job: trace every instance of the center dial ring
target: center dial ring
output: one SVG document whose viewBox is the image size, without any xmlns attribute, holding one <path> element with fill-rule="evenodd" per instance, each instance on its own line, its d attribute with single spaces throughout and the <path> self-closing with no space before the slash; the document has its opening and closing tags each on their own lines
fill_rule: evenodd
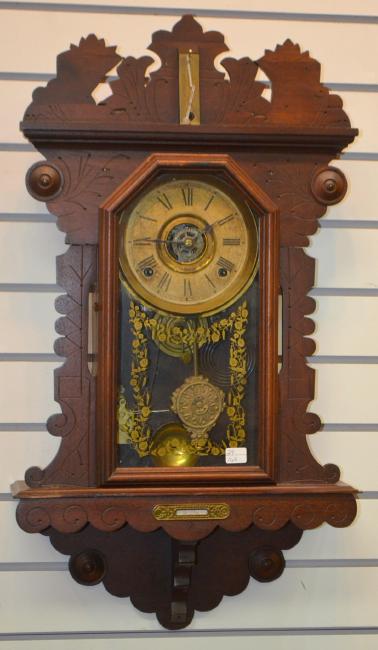
<svg viewBox="0 0 378 650">
<path fill-rule="evenodd" d="M 190 214 L 185 214 L 171 219 L 164 226 L 159 236 L 160 243 L 158 251 L 162 262 L 174 270 L 180 273 L 194 273 L 199 271 L 209 264 L 213 259 L 215 251 L 215 244 L 213 234 L 206 232 L 207 222 L 197 216 Z"/>
</svg>

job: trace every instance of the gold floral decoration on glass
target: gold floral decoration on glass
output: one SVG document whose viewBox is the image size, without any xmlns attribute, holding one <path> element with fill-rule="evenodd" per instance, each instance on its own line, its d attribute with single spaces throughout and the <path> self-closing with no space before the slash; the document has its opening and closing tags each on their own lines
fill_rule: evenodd
<svg viewBox="0 0 378 650">
<path fill-rule="evenodd" d="M 247 382 L 247 350 L 245 335 L 248 322 L 248 310 L 246 300 L 228 315 L 208 325 L 206 321 L 201 321 L 198 326 L 172 327 L 170 330 L 175 338 L 175 344 L 181 345 L 183 350 L 193 349 L 195 344 L 200 348 L 206 343 L 217 343 L 225 340 L 229 337 L 230 342 L 229 357 L 230 385 L 226 395 L 226 411 L 228 422 L 224 439 L 217 443 L 208 437 L 193 442 L 193 452 L 199 455 L 224 455 L 227 447 L 239 447 L 245 445 L 246 433 L 246 417 L 242 403 Z M 148 388 L 148 375 L 149 363 L 147 335 L 148 331 L 154 341 L 166 344 L 169 331 L 164 321 L 154 316 L 150 316 L 135 303 L 130 302 L 129 320 L 133 336 L 132 345 L 131 377 L 130 384 L 136 409 L 132 409 L 127 405 L 123 386 L 120 390 L 118 404 L 119 442 L 133 445 L 140 458 L 156 452 L 152 447 L 152 431 L 149 423 L 151 412 L 151 394 Z"/>
</svg>

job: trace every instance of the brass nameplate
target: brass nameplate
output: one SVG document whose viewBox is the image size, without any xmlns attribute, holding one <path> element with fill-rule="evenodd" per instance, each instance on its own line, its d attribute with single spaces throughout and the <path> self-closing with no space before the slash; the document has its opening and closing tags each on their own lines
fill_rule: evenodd
<svg viewBox="0 0 378 650">
<path fill-rule="evenodd" d="M 185 53 L 179 53 L 179 102 L 180 124 L 185 125 L 200 125 L 200 114 L 199 59 L 199 54 L 190 51 Z"/>
<path fill-rule="evenodd" d="M 156 520 L 204 520 L 225 519 L 229 517 L 230 513 L 230 505 L 223 503 L 197 503 L 195 504 L 156 505 L 153 509 L 153 514 Z"/>
</svg>

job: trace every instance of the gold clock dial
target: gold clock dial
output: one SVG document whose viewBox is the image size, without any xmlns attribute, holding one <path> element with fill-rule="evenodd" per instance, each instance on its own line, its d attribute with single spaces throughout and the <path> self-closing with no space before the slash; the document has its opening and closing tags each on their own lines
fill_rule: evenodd
<svg viewBox="0 0 378 650">
<path fill-rule="evenodd" d="M 157 310 L 178 314 L 211 314 L 229 305 L 246 290 L 255 275 L 258 256 L 258 239 L 256 222 L 248 205 L 234 196 L 231 190 L 226 189 L 215 182 L 205 182 L 196 178 L 180 176 L 166 180 L 146 191 L 135 204 L 124 210 L 120 216 L 120 266 L 125 281 L 132 293 Z"/>
</svg>

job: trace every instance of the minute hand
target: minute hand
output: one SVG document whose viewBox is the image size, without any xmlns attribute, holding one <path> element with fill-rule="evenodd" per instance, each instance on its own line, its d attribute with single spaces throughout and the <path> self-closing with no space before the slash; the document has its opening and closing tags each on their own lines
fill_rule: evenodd
<svg viewBox="0 0 378 650">
<path fill-rule="evenodd" d="M 218 220 L 211 224 L 208 224 L 205 228 L 205 229 L 201 231 L 201 234 L 205 234 L 210 231 L 217 225 L 221 225 L 232 219 L 236 215 L 232 214 L 229 215 Z"/>
</svg>

